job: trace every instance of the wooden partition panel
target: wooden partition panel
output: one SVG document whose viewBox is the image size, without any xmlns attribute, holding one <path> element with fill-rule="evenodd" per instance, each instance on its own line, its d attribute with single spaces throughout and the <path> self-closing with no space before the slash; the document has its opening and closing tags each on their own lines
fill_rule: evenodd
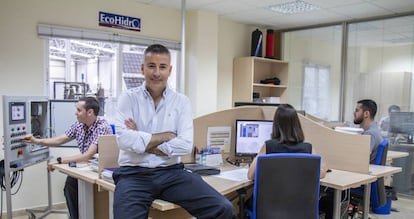
<svg viewBox="0 0 414 219">
<path fill-rule="evenodd" d="M 321 155 L 323 160 L 330 168 L 343 170 L 362 173 L 368 173 L 369 163 L 369 153 L 370 137 L 366 135 L 358 135 L 345 133 L 336 131 L 326 126 L 319 121 L 317 122 L 299 114 L 299 116 L 305 136 L 305 141 L 312 144 L 317 153 Z M 231 127 L 231 140 L 229 148 L 224 148 L 224 152 L 229 152 L 231 158 L 234 158 L 235 132 L 235 123 L 236 119 L 266 120 L 273 120 L 274 113 L 277 107 L 263 106 L 244 106 L 216 112 L 193 119 L 194 127 L 194 146 L 200 148 L 206 147 L 207 143 L 207 127 L 227 126 Z M 119 150 L 115 135 L 109 135 L 107 136 L 101 136 L 99 140 L 99 169 L 111 167 L 118 167 L 118 156 Z M 193 162 L 194 158 L 193 154 L 181 157 L 183 162 Z"/>
<path fill-rule="evenodd" d="M 194 143 L 195 147 L 201 148 L 205 148 L 207 144 L 207 131 L 208 127 L 227 126 L 231 126 L 231 137 L 230 148 L 223 148 L 224 152 L 230 152 L 231 155 L 234 155 L 235 128 L 235 123 L 236 119 L 249 119 L 253 120 L 258 119 L 264 119 L 262 108 L 258 106 L 244 106 L 231 109 L 215 112 L 210 114 L 195 118 L 194 120 Z"/>
<path fill-rule="evenodd" d="M 114 168 L 119 167 L 118 162 L 119 150 L 116 137 L 115 135 L 102 135 L 104 136 L 99 136 L 98 143 L 98 150 L 99 154 L 98 163 L 98 172 L 100 176 L 100 174 L 104 168 Z"/>
<path fill-rule="evenodd" d="M 368 174 L 370 151 L 369 149 L 370 145 L 370 136 L 364 135 L 349 134 L 336 131 L 331 128 L 327 127 L 320 123 L 314 121 L 299 114 L 299 116 L 305 136 L 305 141 L 312 143 L 317 153 L 321 155 L 323 160 L 328 166 L 330 168 Z"/>
<path fill-rule="evenodd" d="M 368 173 L 369 163 L 369 154 L 370 136 L 349 134 L 336 131 L 329 127 L 325 126 L 322 120 L 316 122 L 300 114 L 299 116 L 305 136 L 305 142 L 311 142 L 317 153 L 321 155 L 323 160 L 330 168 L 356 172 L 363 173 Z M 230 148 L 225 150 L 225 152 L 230 152 L 230 158 L 234 157 L 235 121 L 237 119 L 273 120 L 274 113 L 277 107 L 263 106 L 244 106 L 216 112 L 196 118 L 194 120 L 194 146 L 201 148 L 206 147 L 207 141 L 207 128 L 215 126 L 228 126 L 232 127 Z"/>
</svg>

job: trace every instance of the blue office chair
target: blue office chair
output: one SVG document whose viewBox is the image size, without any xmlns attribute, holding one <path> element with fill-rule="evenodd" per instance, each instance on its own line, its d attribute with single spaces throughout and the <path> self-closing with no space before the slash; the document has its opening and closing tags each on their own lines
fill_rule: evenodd
<svg viewBox="0 0 414 219">
<path fill-rule="evenodd" d="M 371 206 L 374 213 L 378 210 L 375 210 L 380 208 L 386 204 L 387 200 L 387 199 L 384 182 L 384 177 L 381 177 L 375 182 L 371 184 Z M 377 155 L 373 164 L 380 165 L 385 165 L 386 163 L 386 158 L 387 156 L 389 143 L 387 139 L 386 139 L 382 141 L 378 147 L 377 151 Z"/>
<path fill-rule="evenodd" d="M 384 178 L 382 177 L 378 178 L 376 182 L 371 183 L 371 193 L 370 202 L 371 208 L 374 213 L 378 213 L 381 209 L 386 203 L 387 199 L 384 182 Z M 375 159 L 371 164 L 380 165 L 385 165 L 386 163 L 386 158 L 388 150 L 389 141 L 386 139 L 381 142 L 377 148 L 377 153 Z M 361 199 L 363 194 L 363 188 L 357 188 L 351 190 L 351 195 L 356 196 L 357 196 L 357 199 Z"/>
<path fill-rule="evenodd" d="M 251 219 L 270 219 L 315 218 L 319 218 L 319 193 L 321 156 L 302 153 L 278 153 L 276 154 L 268 154 L 258 156 L 255 177 L 253 195 L 253 210 L 246 210 Z"/>
</svg>

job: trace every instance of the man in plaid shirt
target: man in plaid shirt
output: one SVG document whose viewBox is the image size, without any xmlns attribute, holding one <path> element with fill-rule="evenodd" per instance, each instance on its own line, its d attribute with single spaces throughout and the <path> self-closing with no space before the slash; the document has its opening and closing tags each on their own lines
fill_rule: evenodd
<svg viewBox="0 0 414 219">
<path fill-rule="evenodd" d="M 76 105 L 76 114 L 77 120 L 64 134 L 51 138 L 43 139 L 35 138 L 32 134 L 28 135 L 23 138 L 24 142 L 47 146 L 57 146 L 62 145 L 70 141 L 75 139 L 78 145 L 81 154 L 62 158 L 58 157 L 56 162 L 49 162 L 48 170 L 53 171 L 53 164 L 67 164 L 70 162 L 85 162 L 92 158 L 92 157 L 98 150 L 98 137 L 101 135 L 105 135 L 112 134 L 112 130 L 109 124 L 104 120 L 98 117 L 99 110 L 100 110 L 98 101 L 93 97 L 86 97 L 79 99 Z M 72 177 L 68 176 L 65 183 L 64 192 L 68 209 L 70 214 L 70 219 L 78 219 L 78 186 L 77 179 Z"/>
</svg>

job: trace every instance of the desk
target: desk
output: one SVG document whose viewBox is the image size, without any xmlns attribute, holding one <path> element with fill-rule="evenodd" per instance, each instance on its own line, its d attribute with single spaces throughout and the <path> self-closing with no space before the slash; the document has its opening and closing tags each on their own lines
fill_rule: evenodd
<svg viewBox="0 0 414 219">
<path fill-rule="evenodd" d="M 394 175 L 393 180 L 393 186 L 398 194 L 400 194 L 412 198 L 414 197 L 414 144 L 406 144 L 401 143 L 397 144 L 390 145 L 390 149 L 396 151 L 407 153 L 409 154 L 409 156 L 398 159 L 394 161 L 392 165 L 395 166 L 402 167 L 403 169 L 401 173 Z"/>
<path fill-rule="evenodd" d="M 249 186 L 253 184 L 253 182 L 249 180 L 239 181 L 235 181 L 222 178 L 213 175 L 211 176 L 204 176 L 202 177 L 208 184 L 214 188 L 220 193 L 225 196 L 230 194 L 238 190 Z M 155 215 L 158 217 L 168 217 L 169 219 L 176 218 L 193 218 L 186 211 L 179 206 L 169 202 L 158 199 L 153 201 L 151 208 L 159 211 L 150 211 L 150 217 Z M 102 179 L 97 179 L 96 184 L 102 188 L 110 192 L 109 203 L 109 214 L 111 219 L 113 216 L 112 210 L 113 206 L 113 192 L 115 189 L 115 185 L 112 183 Z M 222 171 L 231 170 L 237 168 L 227 165 L 223 165 L 225 166 L 221 167 Z M 174 209 L 174 212 L 170 211 Z"/>
<path fill-rule="evenodd" d="M 95 181 L 99 178 L 98 173 L 94 172 L 88 167 L 86 163 L 80 163 L 78 168 L 69 167 L 67 164 L 58 164 L 54 165 L 54 168 L 65 174 L 78 179 L 78 184 L 79 206 L 79 219 L 87 219 L 94 218 L 94 211 L 89 209 L 94 209 L 94 192 L 93 188 Z"/>
<path fill-rule="evenodd" d="M 377 180 L 377 178 L 389 176 L 402 171 L 400 167 L 396 167 L 376 165 L 369 165 L 369 174 L 363 174 L 333 169 L 332 172 L 326 174 L 325 178 L 320 180 L 320 184 L 334 189 L 333 212 L 333 218 L 336 219 L 342 218 L 340 217 L 341 209 L 341 191 L 347 190 L 347 189 L 360 187 L 362 184 L 364 187 L 364 206 L 370 206 L 370 188 L 369 184 Z M 369 207 L 364 207 L 363 218 L 368 219 Z"/>
<path fill-rule="evenodd" d="M 356 173 L 352 172 L 339 170 L 333 168 L 332 171 L 326 174 L 325 178 L 321 179 L 319 183 L 323 186 L 326 186 L 334 189 L 333 212 L 333 219 L 340 219 L 341 207 L 341 192 L 348 189 L 353 188 L 359 187 L 364 184 L 364 206 L 369 206 L 370 189 L 369 184 L 377 179 L 377 177 L 372 175 Z M 363 209 L 367 209 L 367 212 L 364 212 L 364 219 L 368 218 L 368 211 L 367 207 Z"/>
<path fill-rule="evenodd" d="M 63 173 L 78 179 L 79 201 L 79 218 L 86 219 L 94 218 L 94 212 L 89 209 L 94 209 L 94 199 L 93 186 L 96 184 L 109 192 L 109 209 L 110 213 L 108 217 L 113 218 L 112 211 L 113 192 L 115 188 L 114 184 L 99 178 L 98 173 L 91 170 L 86 163 L 80 163 L 77 168 L 70 167 L 66 164 L 58 164 L 54 165 L 55 169 Z M 234 181 L 221 178 L 214 176 L 204 176 L 203 179 L 214 188 L 223 195 L 227 195 L 240 189 L 252 185 L 252 181 L 247 180 L 243 181 Z M 152 209 L 156 210 L 154 214 L 159 215 L 169 215 L 169 218 L 171 219 L 171 213 L 168 213 L 169 210 L 175 210 L 174 215 L 178 214 L 182 217 L 191 217 L 186 211 L 179 206 L 169 202 L 157 199 L 152 204 Z M 236 169 L 235 167 L 225 166 L 221 169 L 226 170 Z M 168 212 L 164 214 L 158 212 Z"/>
<path fill-rule="evenodd" d="M 398 173 L 402 171 L 402 168 L 400 167 L 385 166 L 379 165 L 371 165 L 373 164 L 369 165 L 369 174 L 377 177 L 378 178 L 392 175 L 396 173 Z"/>
<path fill-rule="evenodd" d="M 391 163 L 393 159 L 401 158 L 410 156 L 408 152 L 396 151 L 388 150 L 386 159 L 387 161 L 387 163 Z"/>
<path fill-rule="evenodd" d="M 379 177 L 390 175 L 401 171 L 401 168 L 387 166 L 369 165 L 370 174 L 363 174 L 333 169 L 332 172 L 328 173 L 325 178 L 321 179 L 320 184 L 334 189 L 334 218 L 340 218 L 340 207 L 341 191 L 365 185 L 365 188 L 369 188 L 369 184 L 374 181 Z M 78 178 L 79 186 L 79 202 L 80 206 L 79 211 L 81 219 L 85 219 L 94 218 L 93 211 L 86 211 L 89 209 L 93 209 L 93 184 L 96 184 L 100 186 L 104 189 L 110 191 L 110 207 L 110 213 L 112 210 L 112 193 L 115 188 L 114 184 L 99 178 L 97 173 L 86 167 L 86 165 L 80 164 L 84 167 L 72 168 L 65 164 L 58 164 L 53 166 L 58 170 L 72 177 Z M 242 188 L 252 185 L 252 181 L 247 180 L 243 181 L 234 181 L 214 176 L 204 176 L 203 179 L 223 195 L 227 195 Z M 152 203 L 152 208 L 158 211 L 165 212 L 171 210 L 184 210 L 179 206 L 169 202 L 157 199 Z M 365 189 L 364 196 L 369 198 L 364 199 L 364 205 L 369 206 L 370 189 Z M 223 171 L 234 169 L 236 167 L 224 166 Z M 367 218 L 368 212 L 364 212 L 364 218 Z M 368 211 L 370 208 L 363 208 Z M 108 216 L 112 217 L 112 213 Z"/>
</svg>

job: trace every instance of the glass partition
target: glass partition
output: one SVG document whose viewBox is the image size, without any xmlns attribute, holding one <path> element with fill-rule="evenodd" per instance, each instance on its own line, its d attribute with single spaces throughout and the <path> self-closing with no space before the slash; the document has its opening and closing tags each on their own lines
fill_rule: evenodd
<svg viewBox="0 0 414 219">
<path fill-rule="evenodd" d="M 336 121 L 339 119 L 340 103 L 341 73 L 341 61 L 342 25 L 340 25 L 295 31 L 284 33 L 284 56 L 284 60 L 289 61 L 289 103 L 298 109 L 304 110 L 308 113 L 323 119 Z"/>
<path fill-rule="evenodd" d="M 350 24 L 348 30 L 348 42 L 346 70 L 344 116 L 346 121 L 353 121 L 353 113 L 356 103 L 359 99 L 368 98 L 374 99 L 377 102 L 378 108 L 376 119 L 378 122 L 383 117 L 388 116 L 388 109 L 390 105 L 399 105 L 402 111 L 412 111 L 411 103 L 413 98 L 411 94 L 413 65 L 413 48 L 414 16 L 401 17 Z"/>
</svg>

